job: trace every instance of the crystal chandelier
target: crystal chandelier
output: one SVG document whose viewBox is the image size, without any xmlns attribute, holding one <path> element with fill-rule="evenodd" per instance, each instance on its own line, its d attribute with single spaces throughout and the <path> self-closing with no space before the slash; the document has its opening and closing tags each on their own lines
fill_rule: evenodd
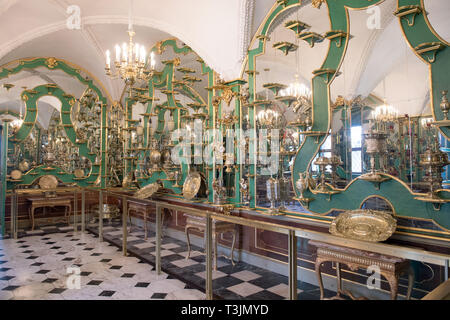
<svg viewBox="0 0 450 320">
<path fill-rule="evenodd" d="M 300 82 L 299 79 L 299 75 L 295 73 L 295 82 L 290 84 L 286 89 L 280 90 L 280 95 L 283 96 L 293 96 L 299 98 L 305 98 L 309 100 L 311 97 L 311 91 L 305 84 Z"/>
<path fill-rule="evenodd" d="M 261 110 L 258 114 L 256 118 L 257 123 L 262 127 L 270 128 L 273 127 L 277 127 L 280 125 L 281 117 L 279 113 L 278 112 L 271 109 L 266 109 L 268 110 Z"/>
<path fill-rule="evenodd" d="M 106 74 L 112 77 L 119 77 L 125 81 L 126 85 L 132 85 L 140 80 L 147 80 L 151 71 L 146 69 L 146 59 L 147 53 L 144 46 L 138 44 L 133 42 L 133 38 L 135 33 L 132 29 L 128 30 L 129 40 L 128 44 L 124 42 L 120 47 L 117 43 L 115 46 L 115 60 L 114 62 L 115 72 L 111 71 L 111 56 L 110 50 L 106 50 Z"/>
<path fill-rule="evenodd" d="M 137 43 L 134 43 L 133 38 L 135 35 L 133 28 L 131 17 L 131 4 L 130 6 L 128 32 L 129 38 L 128 45 L 125 41 L 120 47 L 119 43 L 115 45 L 115 58 L 114 62 L 115 72 L 112 72 L 111 67 L 111 54 L 110 50 L 106 50 L 106 74 L 114 78 L 118 78 L 119 77 L 125 81 L 125 84 L 131 86 L 138 81 L 147 80 L 155 66 L 153 51 L 151 54 L 151 70 L 146 69 L 146 64 L 147 52 L 144 46 Z"/>
<path fill-rule="evenodd" d="M 376 108 L 372 113 L 372 117 L 375 121 L 384 122 L 389 122 L 394 121 L 397 117 L 398 119 L 398 110 L 392 106 L 385 103 L 383 105 L 376 107 Z"/>
</svg>

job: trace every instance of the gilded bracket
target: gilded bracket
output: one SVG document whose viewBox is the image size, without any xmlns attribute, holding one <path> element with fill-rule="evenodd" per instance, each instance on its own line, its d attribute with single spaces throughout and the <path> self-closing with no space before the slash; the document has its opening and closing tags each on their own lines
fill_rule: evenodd
<svg viewBox="0 0 450 320">
<path fill-rule="evenodd" d="M 440 42 L 426 42 L 428 43 L 423 43 L 415 47 L 414 49 L 417 53 L 418 54 L 425 58 L 426 58 L 429 63 L 433 63 L 436 61 L 436 57 L 437 53 L 447 47 L 446 46 Z"/>
<path fill-rule="evenodd" d="M 399 7 L 395 12 L 394 10 L 394 15 L 402 19 L 406 20 L 409 27 L 410 27 L 414 26 L 415 20 L 416 15 L 417 15 L 423 12 L 423 8 L 421 6 L 417 5 L 410 5 L 406 6 L 403 6 Z"/>
</svg>

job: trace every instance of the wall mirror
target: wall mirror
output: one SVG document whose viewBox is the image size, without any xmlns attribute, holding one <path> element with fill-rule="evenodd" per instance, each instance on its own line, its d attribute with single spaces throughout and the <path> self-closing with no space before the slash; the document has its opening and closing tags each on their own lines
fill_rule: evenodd
<svg viewBox="0 0 450 320">
<path fill-rule="evenodd" d="M 10 114 L 14 119 L 9 124 L 9 139 L 8 162 L 9 173 L 8 187 L 22 188 L 32 185 L 43 175 L 52 175 L 65 185 L 74 184 L 93 185 L 100 182 L 99 176 L 101 164 L 102 144 L 102 122 L 101 118 L 104 99 L 101 93 L 81 71 L 74 72 L 71 66 L 52 58 L 39 58 L 13 62 L 7 65 L 10 75 L 6 78 L 0 78 L 0 84 L 3 90 L 0 100 L 0 113 L 4 116 Z"/>
</svg>

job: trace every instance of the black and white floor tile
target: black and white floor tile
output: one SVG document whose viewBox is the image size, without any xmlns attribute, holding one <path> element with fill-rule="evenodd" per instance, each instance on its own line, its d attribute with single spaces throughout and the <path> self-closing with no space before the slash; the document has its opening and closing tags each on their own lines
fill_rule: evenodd
<svg viewBox="0 0 450 320">
<path fill-rule="evenodd" d="M 23 237 L 18 240 L 12 239 L 0 239 L 0 299 L 92 299 L 205 299 L 204 293 L 191 287 L 184 282 L 173 278 L 165 273 L 158 276 L 152 266 L 134 257 L 124 257 L 117 247 L 106 242 L 101 242 L 92 234 L 70 231 L 63 233 L 46 233 Z M 77 283 L 73 276 L 78 272 L 80 288 L 72 288 L 71 283 Z"/>
<path fill-rule="evenodd" d="M 233 266 L 228 259 L 219 256 L 217 270 L 213 272 L 213 290 L 215 297 L 220 299 L 279 300 L 288 298 L 288 277 L 242 262 L 238 262 Z M 191 246 L 192 250 L 189 259 L 185 259 L 188 251 L 186 242 L 166 236 L 162 239 L 161 261 L 162 270 L 175 278 L 187 283 L 189 287 L 196 288 L 204 292 L 206 263 L 202 248 Z M 153 265 L 155 261 L 155 232 L 149 231 L 148 239 L 144 241 L 144 234 L 142 230 L 134 228 L 132 233 L 127 236 L 128 252 Z M 318 300 L 320 296 L 319 288 L 304 282 L 298 281 L 298 298 L 304 300 Z M 120 226 L 109 226 L 104 229 L 104 239 L 109 242 L 119 247 L 122 245 L 122 231 Z M 87 229 L 96 234 L 98 229 L 94 226 Z M 333 292 L 326 290 L 326 296 L 333 296 Z"/>
</svg>

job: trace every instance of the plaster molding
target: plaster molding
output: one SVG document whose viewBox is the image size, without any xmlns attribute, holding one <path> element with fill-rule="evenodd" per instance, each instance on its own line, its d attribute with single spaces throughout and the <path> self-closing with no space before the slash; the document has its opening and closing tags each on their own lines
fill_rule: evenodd
<svg viewBox="0 0 450 320">
<path fill-rule="evenodd" d="M 253 23 L 255 6 L 255 0 L 240 0 L 239 19 L 240 17 L 239 23 L 238 36 L 239 40 L 238 49 L 238 60 L 241 64 L 246 57 L 251 38 L 251 32 L 253 27 Z"/>
<path fill-rule="evenodd" d="M 236 62 L 232 67 L 226 66 L 216 58 L 212 48 L 205 49 L 203 45 L 191 35 L 186 32 L 182 31 L 182 28 L 160 20 L 149 18 L 136 17 L 134 20 L 134 25 L 152 28 L 165 32 L 177 38 L 185 43 L 189 46 L 212 68 L 217 72 L 222 75 L 225 80 L 237 78 L 239 75 L 240 62 Z M 59 21 L 36 28 L 24 33 L 8 42 L 4 43 L 0 51 L 0 60 L 13 50 L 26 43 L 36 39 L 65 29 L 66 27 L 66 20 Z M 128 24 L 128 16 L 111 15 L 107 16 L 88 16 L 82 18 L 82 29 L 89 25 L 104 24 Z"/>
</svg>

